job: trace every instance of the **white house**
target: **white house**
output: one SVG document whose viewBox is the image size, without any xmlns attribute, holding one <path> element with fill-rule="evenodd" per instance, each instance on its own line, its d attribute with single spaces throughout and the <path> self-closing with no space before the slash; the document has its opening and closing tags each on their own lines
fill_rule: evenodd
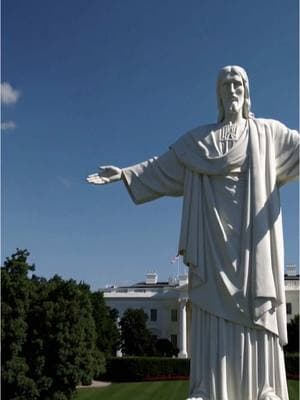
<svg viewBox="0 0 300 400">
<path fill-rule="evenodd" d="M 300 286 L 299 275 L 285 275 L 285 285 L 286 301 L 287 317 L 287 321 L 290 322 L 295 316 L 296 315 L 300 313 L 299 306 L 299 300 Z"/>
<path fill-rule="evenodd" d="M 166 282 L 159 282 L 157 273 L 148 273 L 144 282 L 137 283 L 130 286 L 111 287 L 103 289 L 104 297 L 108 306 L 117 309 L 121 318 L 127 308 L 138 309 L 142 308 L 148 314 L 148 327 L 155 336 L 159 338 L 168 338 L 173 344 L 179 348 L 179 357 L 183 358 L 187 358 L 189 354 L 189 336 L 191 317 L 191 308 L 188 299 L 188 290 L 187 292 L 188 279 L 188 275 L 183 275 L 176 278 L 171 278 Z M 288 322 L 297 314 L 299 314 L 299 275 L 285 275 L 285 281 Z"/>
</svg>

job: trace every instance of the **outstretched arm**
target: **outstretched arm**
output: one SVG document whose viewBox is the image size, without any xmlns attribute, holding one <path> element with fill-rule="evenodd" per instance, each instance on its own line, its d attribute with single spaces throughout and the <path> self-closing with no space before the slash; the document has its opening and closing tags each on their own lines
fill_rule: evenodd
<svg viewBox="0 0 300 400">
<path fill-rule="evenodd" d="M 106 184 L 114 182 L 121 180 L 122 174 L 122 169 L 119 168 L 114 166 L 103 166 L 99 167 L 99 171 L 100 172 L 89 175 L 85 180 L 89 183 L 98 185 L 99 184 Z"/>
<path fill-rule="evenodd" d="M 299 153 L 300 137 L 299 133 L 295 130 L 288 129 L 285 125 L 277 121 L 273 121 L 274 127 L 275 149 L 276 165 L 277 181 L 280 186 L 288 182 L 299 178 Z"/>
<path fill-rule="evenodd" d="M 87 182 L 92 184 L 99 185 L 110 183 L 123 180 L 134 202 L 138 204 L 153 200 L 162 196 L 180 196 L 183 194 L 184 176 L 184 168 L 177 158 L 175 153 L 171 150 L 162 155 L 136 165 L 122 169 L 114 166 L 101 166 L 99 173 L 90 174 L 87 178 Z"/>
<path fill-rule="evenodd" d="M 169 150 L 161 156 L 153 158 L 122 170 L 122 177 L 132 199 L 137 204 L 139 204 L 153 200 L 163 196 L 181 196 L 183 193 L 185 169 L 183 165 L 179 161 L 173 150 Z"/>
</svg>

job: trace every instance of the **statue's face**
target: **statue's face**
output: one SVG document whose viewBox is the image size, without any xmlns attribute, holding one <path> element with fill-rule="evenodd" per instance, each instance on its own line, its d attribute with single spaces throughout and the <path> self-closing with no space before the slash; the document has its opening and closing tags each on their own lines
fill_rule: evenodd
<svg viewBox="0 0 300 400">
<path fill-rule="evenodd" d="M 243 81 L 240 75 L 233 72 L 228 72 L 224 77 L 221 82 L 220 89 L 220 93 L 221 99 L 224 109 L 225 115 L 236 113 L 242 110 L 244 102 L 245 91 Z"/>
</svg>

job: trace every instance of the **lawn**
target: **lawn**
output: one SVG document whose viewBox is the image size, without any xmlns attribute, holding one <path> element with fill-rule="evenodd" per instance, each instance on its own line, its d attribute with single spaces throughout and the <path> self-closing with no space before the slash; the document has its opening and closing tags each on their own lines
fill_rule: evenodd
<svg viewBox="0 0 300 400">
<path fill-rule="evenodd" d="M 155 399 L 160 400 L 183 400 L 187 398 L 188 388 L 188 381 L 173 381 L 171 382 L 162 381 L 158 382 L 149 382 L 127 383 L 113 384 L 105 388 L 88 388 L 80 389 L 75 399 L 78 400 L 151 400 Z M 288 381 L 290 400 L 299 400 L 299 385 L 298 381 Z"/>
<path fill-rule="evenodd" d="M 136 400 L 151 400 L 155 399 L 162 400 L 166 399 L 169 400 L 182 400 L 187 397 L 188 385 L 188 381 L 174 381 L 170 382 L 162 381 L 157 382 L 149 382 L 123 383 L 113 384 L 105 388 L 88 388 L 80 389 L 75 399 L 78 400 Z"/>
</svg>

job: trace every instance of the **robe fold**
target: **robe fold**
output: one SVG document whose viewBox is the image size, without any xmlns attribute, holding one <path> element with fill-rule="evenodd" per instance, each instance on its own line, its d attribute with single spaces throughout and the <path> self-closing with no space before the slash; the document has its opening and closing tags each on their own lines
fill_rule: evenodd
<svg viewBox="0 0 300 400">
<path fill-rule="evenodd" d="M 164 196 L 183 196 L 182 218 L 178 252 L 183 256 L 184 263 L 189 267 L 189 296 L 193 305 L 215 317 L 252 329 L 265 330 L 277 336 L 281 345 L 287 344 L 284 279 L 284 252 L 279 187 L 297 177 L 299 157 L 299 134 L 275 120 L 250 118 L 248 122 L 248 126 L 233 146 L 224 155 L 220 151 L 214 133 L 216 125 L 207 125 L 194 129 L 181 137 L 162 155 L 123 170 L 123 179 L 134 202 L 140 204 Z"/>
</svg>

